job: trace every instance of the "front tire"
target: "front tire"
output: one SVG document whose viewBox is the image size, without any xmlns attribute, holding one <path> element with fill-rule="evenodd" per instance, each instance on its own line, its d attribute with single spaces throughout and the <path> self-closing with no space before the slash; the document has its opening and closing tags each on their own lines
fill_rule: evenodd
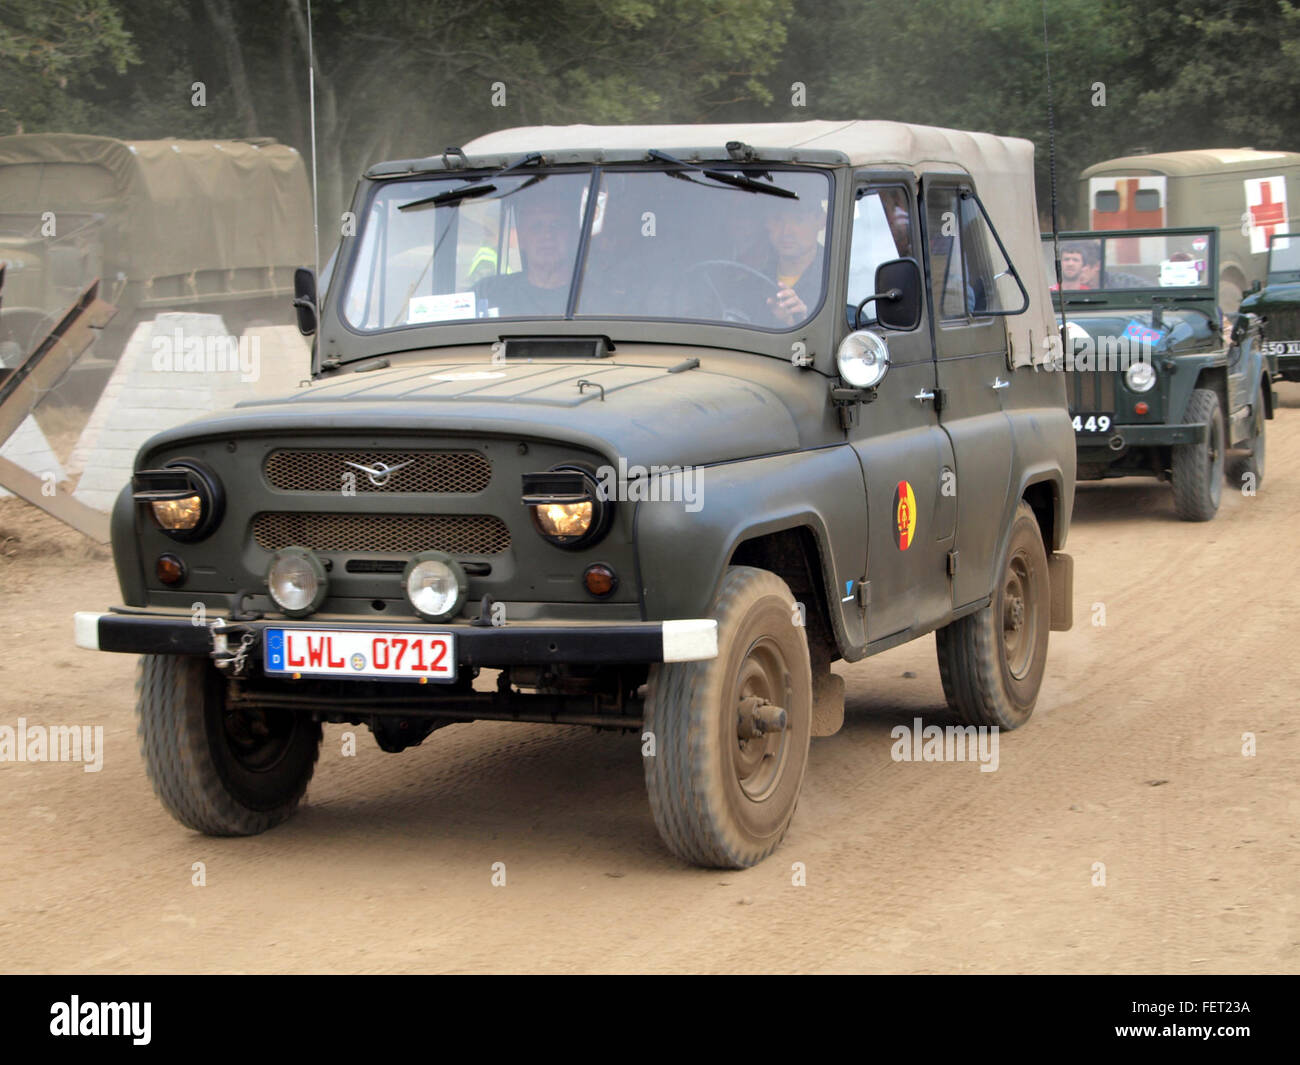
<svg viewBox="0 0 1300 1065">
<path fill-rule="evenodd" d="M 227 707 L 225 680 L 208 659 L 192 656 L 148 655 L 141 657 L 137 682 L 138 739 L 155 795 L 174 818 L 187 827 L 211 836 L 242 836 L 262 833 L 294 814 L 314 770 L 321 739 L 321 725 L 307 716 L 287 711 L 248 712 Z"/>
<path fill-rule="evenodd" d="M 645 730 L 654 736 L 655 752 L 644 759 L 647 789 L 655 822 L 666 845 L 682 860 L 708 868 L 742 868 L 754 865 L 775 850 L 787 830 L 797 804 L 808 757 L 812 717 L 812 680 L 805 628 L 798 624 L 794 598 L 785 582 L 770 572 L 749 567 L 730 567 L 725 575 L 711 615 L 718 621 L 718 657 L 709 661 L 659 664 L 650 670 L 645 703 Z M 750 736 L 755 713 L 774 713 L 777 707 L 785 710 L 785 727 Z"/>
<path fill-rule="evenodd" d="M 941 681 L 948 706 L 965 724 L 1013 730 L 1028 720 L 1035 705 L 1045 670 L 1051 618 L 1049 577 L 1046 553 L 1038 523 L 1030 506 L 1022 501 L 1017 508 L 996 588 L 987 607 L 957 620 L 935 632 Z"/>
<path fill-rule="evenodd" d="M 1212 389 L 1198 388 L 1193 390 L 1187 409 L 1186 423 L 1207 423 L 1209 427 L 1207 439 L 1201 443 L 1176 445 L 1172 449 L 1172 481 L 1176 513 L 1183 521 L 1209 521 L 1216 515 L 1221 499 L 1225 458 L 1225 432 L 1222 412 L 1217 393 Z"/>
</svg>

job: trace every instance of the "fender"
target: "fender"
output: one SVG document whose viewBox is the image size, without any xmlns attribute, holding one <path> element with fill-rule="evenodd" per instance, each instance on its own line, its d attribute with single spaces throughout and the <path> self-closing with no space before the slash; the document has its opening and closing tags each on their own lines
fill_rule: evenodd
<svg viewBox="0 0 1300 1065">
<path fill-rule="evenodd" d="M 804 526 L 813 531 L 820 559 L 820 577 L 840 655 L 851 661 L 862 657 L 866 643 L 863 608 L 852 591 L 865 572 L 867 540 L 866 490 L 857 456 L 848 444 L 704 467 L 700 510 L 688 513 L 681 503 L 637 503 L 633 538 L 643 619 L 652 620 L 707 616 L 726 567 L 739 543 L 759 535 Z"/>
</svg>

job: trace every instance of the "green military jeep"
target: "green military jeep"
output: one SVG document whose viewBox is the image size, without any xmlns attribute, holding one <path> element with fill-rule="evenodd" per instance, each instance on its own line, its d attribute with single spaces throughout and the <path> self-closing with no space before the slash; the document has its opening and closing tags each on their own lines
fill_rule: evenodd
<svg viewBox="0 0 1300 1065">
<path fill-rule="evenodd" d="M 1273 418 L 1273 397 L 1257 326 L 1241 316 L 1230 326 L 1217 303 L 1217 229 L 1168 228 L 1071 232 L 1059 234 L 1061 291 L 1055 293 L 1066 323 L 1067 349 L 1057 363 L 1069 377 L 1070 412 L 1077 443 L 1079 480 L 1150 475 L 1171 483 L 1177 516 L 1188 521 L 1210 521 L 1219 509 L 1225 476 L 1233 487 L 1256 490 L 1264 477 L 1265 420 Z M 1056 276 L 1055 248 L 1050 237 L 1044 239 L 1043 254 L 1048 275 Z"/>
<path fill-rule="evenodd" d="M 794 814 L 813 735 L 831 735 L 844 721 L 844 683 L 831 669 L 934 632 L 946 701 L 969 725 L 1013 729 L 1030 717 L 1043 678 L 1050 630 L 1070 627 L 1072 566 L 1064 546 L 1074 495 L 1074 449 L 1061 374 L 1039 372 L 1054 326 L 1039 254 L 1029 142 L 882 122 L 809 122 L 744 126 L 530 128 L 499 132 L 428 158 L 374 165 L 362 178 L 327 286 L 300 272 L 299 326 L 315 335 L 314 378 L 294 396 L 253 402 L 157 435 L 144 446 L 113 514 L 113 544 L 124 605 L 76 617 L 80 646 L 142 655 L 138 706 L 144 758 L 159 799 L 183 825 L 218 836 L 262 832 L 293 813 L 316 763 L 323 721 L 368 724 L 384 751 L 402 750 L 451 722 L 483 719 L 587 725 L 636 735 L 655 822 L 672 852 L 703 867 L 749 867 L 777 847 Z"/>
<path fill-rule="evenodd" d="M 1258 317 L 1262 335 L 1262 351 L 1267 360 L 1272 379 L 1300 382 L 1300 233 L 1277 233 L 1270 238 L 1267 283 L 1262 287 L 1257 283 L 1241 305 L 1241 313 Z"/>
</svg>

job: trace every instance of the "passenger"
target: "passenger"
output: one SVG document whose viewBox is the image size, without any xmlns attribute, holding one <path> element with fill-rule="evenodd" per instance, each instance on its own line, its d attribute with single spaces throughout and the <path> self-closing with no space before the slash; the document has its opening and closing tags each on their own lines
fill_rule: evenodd
<svg viewBox="0 0 1300 1065">
<path fill-rule="evenodd" d="M 574 182 L 554 178 L 520 192 L 515 206 L 516 228 L 523 269 L 519 272 L 489 277 L 474 287 L 480 302 L 485 300 L 489 309 L 495 309 L 499 317 L 564 316 L 570 291 L 579 233 L 579 193 Z"/>
</svg>

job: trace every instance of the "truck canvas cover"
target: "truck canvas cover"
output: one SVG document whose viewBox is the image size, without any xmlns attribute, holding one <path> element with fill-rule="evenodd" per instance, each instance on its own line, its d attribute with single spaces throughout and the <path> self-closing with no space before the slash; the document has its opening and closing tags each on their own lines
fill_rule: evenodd
<svg viewBox="0 0 1300 1065">
<path fill-rule="evenodd" d="M 296 149 L 273 142 L 215 141 L 130 141 L 76 134 L 35 134 L 0 137 L 0 213 L 95 212 L 104 214 L 104 276 L 133 282 L 199 271 L 305 265 L 313 259 L 311 208 L 304 164 Z"/>
<path fill-rule="evenodd" d="M 906 169 L 918 173 L 963 173 L 970 176 L 1030 297 L 1027 312 L 1005 319 L 1017 366 L 1045 360 L 1044 338 L 1056 335 L 1048 282 L 1039 264 L 1040 233 L 1036 205 L 1032 142 L 1023 139 L 888 121 L 864 120 L 811 120 L 792 123 L 612 126 L 585 125 L 516 127 L 481 136 L 463 146 L 468 157 L 507 156 L 513 158 L 525 152 L 603 154 L 607 158 L 620 151 L 659 149 L 680 158 L 727 159 L 726 143 L 738 140 L 758 150 L 781 152 L 793 161 L 824 165 Z"/>
</svg>

